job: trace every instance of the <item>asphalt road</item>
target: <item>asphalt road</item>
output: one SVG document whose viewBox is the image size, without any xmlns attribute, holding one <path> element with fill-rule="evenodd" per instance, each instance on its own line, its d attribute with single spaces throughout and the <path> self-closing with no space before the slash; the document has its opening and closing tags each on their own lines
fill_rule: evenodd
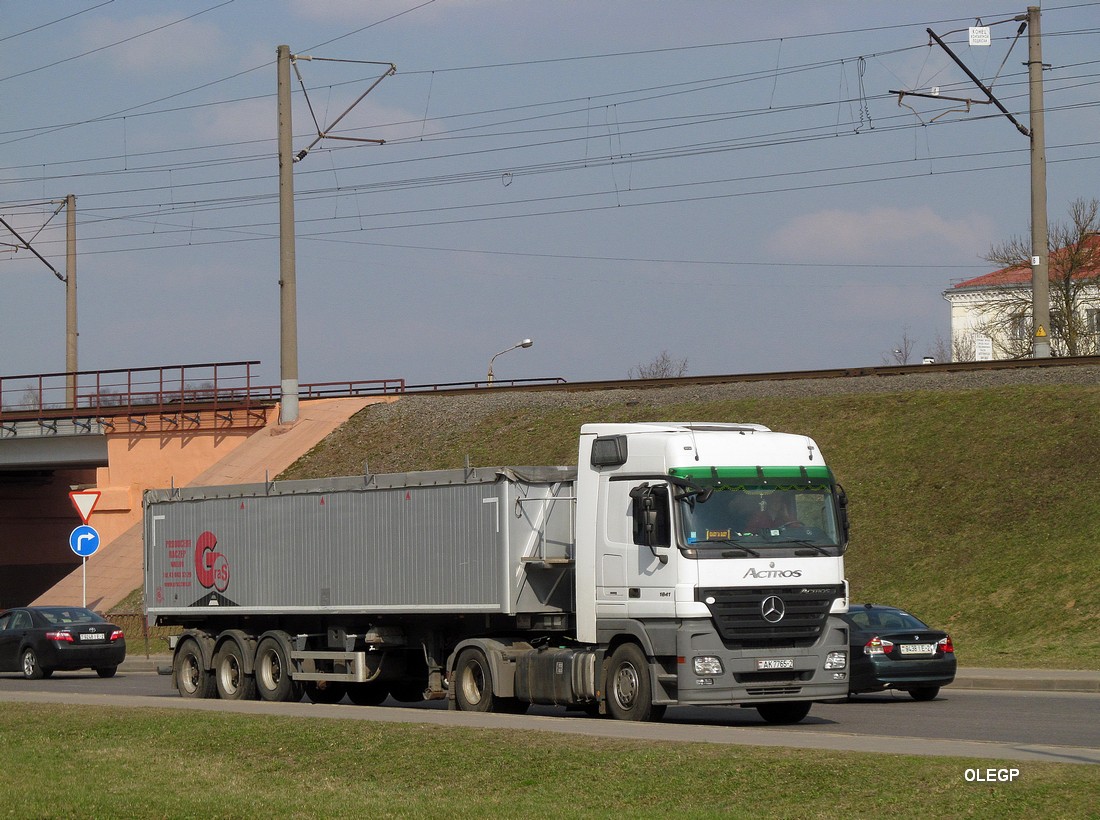
<svg viewBox="0 0 1100 820">
<path fill-rule="evenodd" d="M 16 675 L 0 675 L 0 700 L 195 709 L 384 721 L 526 729 L 614 737 L 904 753 L 1100 764 L 1100 694 L 1088 693 L 944 689 L 936 701 L 919 703 L 902 694 L 884 693 L 856 697 L 844 703 L 815 704 L 808 718 L 797 725 L 778 727 L 765 724 L 754 709 L 714 707 L 673 707 L 660 724 L 637 724 L 590 718 L 555 707 L 532 707 L 527 715 L 482 715 L 448 711 L 444 701 L 405 707 L 389 701 L 381 707 L 359 707 L 346 703 L 338 706 L 188 700 L 177 696 L 169 677 L 147 672 L 121 672 L 113 679 L 100 679 L 92 672 L 55 673 L 49 680 L 27 681 Z"/>
</svg>

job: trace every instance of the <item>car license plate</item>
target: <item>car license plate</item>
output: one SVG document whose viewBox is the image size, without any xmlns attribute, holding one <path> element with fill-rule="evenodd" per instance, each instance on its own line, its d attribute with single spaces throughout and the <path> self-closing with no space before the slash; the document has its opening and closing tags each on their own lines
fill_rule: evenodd
<svg viewBox="0 0 1100 820">
<path fill-rule="evenodd" d="M 903 644 L 899 646 L 901 654 L 908 655 L 930 655 L 934 654 L 935 650 L 934 644 Z"/>
<path fill-rule="evenodd" d="M 106 635 L 102 633 L 84 633 L 80 635 L 80 641 L 101 641 L 106 639 Z"/>
<path fill-rule="evenodd" d="M 793 659 L 758 659 L 756 665 L 758 670 L 773 670 L 794 669 L 794 664 Z"/>
</svg>

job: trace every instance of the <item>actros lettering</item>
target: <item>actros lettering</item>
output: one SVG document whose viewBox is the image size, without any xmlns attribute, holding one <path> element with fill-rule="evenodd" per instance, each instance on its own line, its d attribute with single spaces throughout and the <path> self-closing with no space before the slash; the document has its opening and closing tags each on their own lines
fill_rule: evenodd
<svg viewBox="0 0 1100 820">
<path fill-rule="evenodd" d="M 758 570 L 754 568 L 750 568 L 742 578 L 764 579 L 771 578 L 799 578 L 802 574 L 802 570 L 780 570 L 774 569 Z"/>
<path fill-rule="evenodd" d="M 224 592 L 228 587 L 230 576 L 229 562 L 223 554 L 214 550 L 217 545 L 217 538 L 212 532 L 206 531 L 199 536 L 195 549 L 195 558 L 196 578 L 203 587 L 214 588 L 220 592 Z"/>
</svg>

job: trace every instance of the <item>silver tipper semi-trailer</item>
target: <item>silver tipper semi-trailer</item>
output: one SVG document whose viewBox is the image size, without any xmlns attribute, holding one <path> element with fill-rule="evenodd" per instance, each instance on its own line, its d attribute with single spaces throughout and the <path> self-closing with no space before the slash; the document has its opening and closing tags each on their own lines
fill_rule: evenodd
<svg viewBox="0 0 1100 820">
<path fill-rule="evenodd" d="M 577 467 L 498 467 L 149 491 L 144 498 L 145 597 L 149 623 L 184 627 L 174 647 L 173 682 L 183 697 L 252 698 L 336 702 L 347 696 L 357 704 L 448 698 L 461 711 L 523 711 L 529 703 L 562 705 L 632 720 L 658 720 L 668 705 L 740 705 L 756 708 L 769 722 L 795 722 L 807 715 L 812 701 L 846 697 L 849 666 L 846 626 L 834 615 L 846 610 L 848 594 L 843 568 L 848 526 L 845 496 L 813 440 L 754 424 L 632 423 L 583 425 Z"/>
</svg>

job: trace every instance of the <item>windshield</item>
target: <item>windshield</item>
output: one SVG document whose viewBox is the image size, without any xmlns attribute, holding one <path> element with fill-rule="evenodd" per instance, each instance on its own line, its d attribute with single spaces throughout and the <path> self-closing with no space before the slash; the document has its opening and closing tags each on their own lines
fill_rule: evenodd
<svg viewBox="0 0 1100 820">
<path fill-rule="evenodd" d="M 724 476 L 720 470 L 709 479 L 694 479 L 704 488 L 713 489 L 704 502 L 701 495 L 688 495 L 679 499 L 679 523 L 681 542 L 688 547 L 704 548 L 710 546 L 721 548 L 734 545 L 748 548 L 799 545 L 817 547 L 840 546 L 841 540 L 833 497 L 832 481 L 818 481 L 816 476 L 801 474 L 796 482 L 792 476 L 774 481 L 753 468 L 753 477 Z"/>
</svg>

